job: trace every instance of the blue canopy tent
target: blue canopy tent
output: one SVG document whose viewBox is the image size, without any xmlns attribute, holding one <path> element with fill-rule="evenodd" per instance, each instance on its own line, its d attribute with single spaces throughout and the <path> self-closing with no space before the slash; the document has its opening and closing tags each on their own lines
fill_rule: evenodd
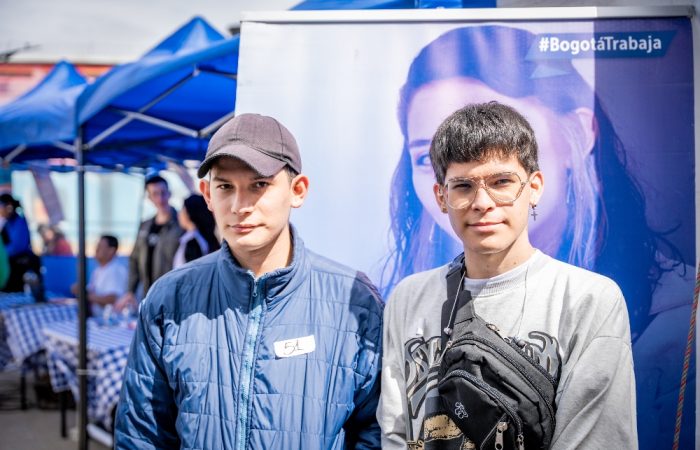
<svg viewBox="0 0 700 450">
<path fill-rule="evenodd" d="M 234 114 L 238 48 L 238 37 L 226 38 L 201 18 L 195 17 L 136 61 L 115 67 L 94 82 L 78 97 L 76 119 L 80 132 L 82 149 L 88 163 L 109 167 L 117 162 L 127 167 L 140 166 L 151 166 L 165 158 L 174 161 L 202 158 L 208 137 L 224 122 Z"/>
<path fill-rule="evenodd" d="M 76 100 L 87 85 L 85 78 L 79 74 L 73 65 L 65 61 L 58 62 L 41 82 L 28 92 L 9 104 L 0 107 L 0 163 L 16 163 L 31 160 L 44 160 L 48 158 L 74 158 L 73 142 L 77 133 L 74 121 Z"/>
<path fill-rule="evenodd" d="M 78 371 L 80 386 L 80 399 L 78 415 L 79 449 L 87 448 L 87 426 L 86 329 L 85 324 L 87 315 L 85 235 L 85 193 L 84 168 L 86 164 L 117 168 L 158 167 L 165 161 L 203 160 L 208 137 L 234 114 L 239 37 L 226 38 L 201 18 L 195 17 L 168 37 L 137 61 L 117 66 L 96 80 L 77 99 L 75 121 L 76 134 L 75 149 L 78 171 L 78 227 L 79 341 Z"/>
</svg>

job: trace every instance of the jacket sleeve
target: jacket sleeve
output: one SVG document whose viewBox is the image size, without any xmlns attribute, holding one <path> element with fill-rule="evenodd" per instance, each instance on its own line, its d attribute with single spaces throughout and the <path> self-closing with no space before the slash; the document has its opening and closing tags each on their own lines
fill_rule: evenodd
<svg viewBox="0 0 700 450">
<path fill-rule="evenodd" d="M 365 335 L 361 338 L 364 343 L 360 354 L 358 367 L 366 366 L 364 381 L 355 393 L 355 410 L 344 427 L 346 432 L 347 448 L 353 448 L 358 450 L 381 449 L 381 439 L 380 428 L 376 416 L 376 412 L 380 393 L 382 342 L 382 312 L 383 304 L 376 290 L 372 288 L 369 292 L 369 304 L 374 306 L 367 313 L 367 325 Z"/>
<path fill-rule="evenodd" d="M 175 425 L 177 411 L 174 399 L 174 394 L 168 382 L 160 356 L 162 345 L 162 320 L 157 317 L 153 318 L 149 311 L 152 305 L 147 298 L 140 306 L 137 328 L 131 347 L 127 366 L 124 375 L 119 402 L 117 407 L 114 440 L 116 449 L 155 449 L 178 448 L 180 444 Z"/>
<path fill-rule="evenodd" d="M 638 449 L 636 419 L 635 382 L 631 348 L 628 316 L 624 300 L 618 288 L 613 306 L 598 330 L 569 368 L 565 368 L 562 374 L 557 401 L 556 426 L 551 449 L 596 449 L 605 448 Z"/>
<path fill-rule="evenodd" d="M 140 281 L 139 261 L 139 257 L 142 250 L 142 241 L 141 236 L 144 225 L 143 222 L 139 228 L 132 252 L 129 258 L 129 268 L 128 279 L 127 292 L 135 293 Z"/>
</svg>

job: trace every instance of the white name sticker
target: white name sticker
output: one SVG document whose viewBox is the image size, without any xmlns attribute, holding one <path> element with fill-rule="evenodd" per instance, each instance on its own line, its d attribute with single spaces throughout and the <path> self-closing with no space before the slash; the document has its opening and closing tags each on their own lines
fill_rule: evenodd
<svg viewBox="0 0 700 450">
<path fill-rule="evenodd" d="M 315 340 L 314 335 L 290 339 L 287 340 L 274 342 L 275 355 L 279 358 L 284 358 L 296 356 L 313 352 L 315 349 Z"/>
</svg>

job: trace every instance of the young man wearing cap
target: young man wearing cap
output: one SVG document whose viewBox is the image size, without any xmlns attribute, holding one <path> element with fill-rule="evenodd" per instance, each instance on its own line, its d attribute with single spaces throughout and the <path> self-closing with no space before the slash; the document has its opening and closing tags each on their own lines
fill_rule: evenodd
<svg viewBox="0 0 700 450">
<path fill-rule="evenodd" d="M 245 113 L 227 122 L 211 139 L 205 160 L 199 168 L 200 187 L 224 240 L 220 250 L 170 272 L 155 283 L 140 307 L 138 325 L 129 357 L 116 416 L 115 444 L 117 448 L 174 448 L 305 449 L 380 448 L 379 428 L 375 417 L 380 381 L 382 301 L 366 276 L 307 250 L 297 231 L 289 224 L 290 209 L 302 206 L 310 181 L 301 172 L 301 161 L 296 142 L 287 129 L 273 118 Z"/>
</svg>

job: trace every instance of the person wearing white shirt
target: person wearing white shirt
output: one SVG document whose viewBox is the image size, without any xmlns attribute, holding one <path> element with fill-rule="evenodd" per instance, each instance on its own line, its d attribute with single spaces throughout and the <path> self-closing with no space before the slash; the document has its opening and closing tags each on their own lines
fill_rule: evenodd
<svg viewBox="0 0 700 450">
<path fill-rule="evenodd" d="M 116 237 L 109 235 L 103 235 L 98 242 L 95 252 L 95 258 L 98 264 L 91 274 L 87 289 L 88 300 L 91 305 L 91 309 L 93 317 L 101 317 L 107 304 L 110 306 L 120 297 L 125 294 L 128 280 L 128 272 L 125 266 L 119 263 L 116 257 L 119 243 Z M 76 291 L 77 286 L 74 285 L 74 294 Z"/>
</svg>

